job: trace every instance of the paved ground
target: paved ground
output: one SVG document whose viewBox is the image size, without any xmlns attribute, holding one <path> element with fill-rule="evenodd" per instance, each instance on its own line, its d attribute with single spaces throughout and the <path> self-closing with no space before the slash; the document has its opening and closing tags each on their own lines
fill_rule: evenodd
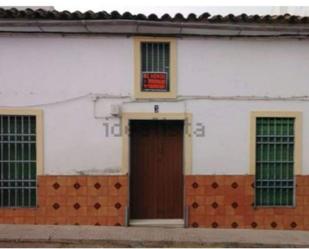
<svg viewBox="0 0 309 249">
<path fill-rule="evenodd" d="M 206 229 L 160 228 L 136 228 L 92 226 L 59 226 L 22 225 L 0 225 L 0 247 L 309 247 L 309 232 L 295 231 L 252 230 L 238 229 Z"/>
</svg>

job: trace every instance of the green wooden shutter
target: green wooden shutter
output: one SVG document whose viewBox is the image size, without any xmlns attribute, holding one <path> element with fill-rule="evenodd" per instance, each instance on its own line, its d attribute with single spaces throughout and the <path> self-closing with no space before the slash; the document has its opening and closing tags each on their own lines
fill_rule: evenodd
<svg viewBox="0 0 309 249">
<path fill-rule="evenodd" d="M 294 118 L 274 118 L 264 117 L 256 119 L 256 198 L 255 202 L 256 206 L 292 206 L 294 203 L 294 144 L 295 140 L 294 133 Z"/>
<path fill-rule="evenodd" d="M 0 117 L 0 207 L 34 207 L 36 204 L 36 121 L 35 116 L 26 116 L 4 115 Z"/>
</svg>

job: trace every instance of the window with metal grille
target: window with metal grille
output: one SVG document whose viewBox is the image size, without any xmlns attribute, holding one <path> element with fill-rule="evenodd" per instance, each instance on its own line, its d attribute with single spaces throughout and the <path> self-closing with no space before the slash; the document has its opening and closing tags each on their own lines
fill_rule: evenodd
<svg viewBox="0 0 309 249">
<path fill-rule="evenodd" d="M 14 115 L 0 115 L 0 207 L 36 207 L 36 116 Z"/>
<path fill-rule="evenodd" d="M 170 44 L 167 42 L 142 42 L 141 45 L 141 91 L 165 92 L 169 91 L 170 71 Z"/>
<path fill-rule="evenodd" d="M 295 118 L 261 117 L 256 118 L 256 193 L 255 200 L 256 206 L 294 206 L 294 142 L 295 144 L 294 128 Z"/>
</svg>

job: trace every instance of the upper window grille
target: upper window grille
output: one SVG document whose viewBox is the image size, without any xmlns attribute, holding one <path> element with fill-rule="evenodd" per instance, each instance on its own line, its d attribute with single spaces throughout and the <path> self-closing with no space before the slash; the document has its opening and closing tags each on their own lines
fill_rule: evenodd
<svg viewBox="0 0 309 249">
<path fill-rule="evenodd" d="M 152 92 L 168 92 L 170 89 L 170 44 L 167 42 L 142 42 L 141 45 L 141 91 Z M 152 84 L 145 84 L 145 76 L 151 74 L 159 80 L 155 81 L 155 78 L 152 82 Z"/>
</svg>

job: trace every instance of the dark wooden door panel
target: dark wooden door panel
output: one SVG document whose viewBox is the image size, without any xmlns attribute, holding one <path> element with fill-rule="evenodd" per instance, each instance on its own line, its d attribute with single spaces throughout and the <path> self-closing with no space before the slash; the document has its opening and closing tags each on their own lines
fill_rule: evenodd
<svg viewBox="0 0 309 249">
<path fill-rule="evenodd" d="M 157 121 L 151 120 L 139 121 L 130 121 L 130 211 L 130 217 L 134 219 L 179 218 L 183 218 L 183 121 Z"/>
</svg>

